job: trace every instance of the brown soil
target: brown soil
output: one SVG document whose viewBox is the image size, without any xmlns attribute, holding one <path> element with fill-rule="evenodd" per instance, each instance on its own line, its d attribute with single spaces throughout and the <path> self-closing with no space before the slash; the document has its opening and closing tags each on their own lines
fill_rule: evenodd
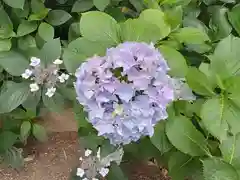
<svg viewBox="0 0 240 180">
<path fill-rule="evenodd" d="M 49 141 L 45 143 L 33 142 L 28 143 L 27 148 L 23 150 L 27 156 L 26 160 L 25 165 L 22 169 L 18 170 L 13 169 L 0 164 L 0 180 L 68 180 L 71 173 L 72 169 L 78 165 L 81 152 L 80 153 L 77 135 L 77 123 L 74 119 L 74 116 L 71 109 L 66 109 L 61 115 L 53 113 L 49 113 L 45 116 L 38 122 L 44 126 L 51 135 L 49 137 Z M 129 173 L 129 180 L 169 180 L 164 169 L 162 170 L 151 164 L 136 163 L 129 165 L 128 169 Z"/>
</svg>

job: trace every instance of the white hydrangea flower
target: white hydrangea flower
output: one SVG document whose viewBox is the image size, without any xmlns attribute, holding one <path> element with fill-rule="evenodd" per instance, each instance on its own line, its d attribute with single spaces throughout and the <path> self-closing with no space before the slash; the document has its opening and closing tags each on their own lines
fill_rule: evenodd
<svg viewBox="0 0 240 180">
<path fill-rule="evenodd" d="M 53 64 L 58 65 L 62 64 L 64 62 L 62 60 L 58 59 L 56 59 L 53 63 Z"/>
<path fill-rule="evenodd" d="M 83 158 L 81 157 L 78 159 L 81 161 L 83 161 Z"/>
<path fill-rule="evenodd" d="M 77 172 L 76 175 L 80 177 L 83 177 L 85 173 L 85 171 L 81 168 L 77 168 Z"/>
<path fill-rule="evenodd" d="M 32 57 L 31 60 L 30 66 L 33 66 L 34 67 L 39 65 L 41 61 L 40 59 L 36 57 Z"/>
<path fill-rule="evenodd" d="M 87 157 L 91 155 L 92 154 L 92 150 L 88 149 L 85 151 L 85 156 Z"/>
<path fill-rule="evenodd" d="M 55 94 L 56 90 L 56 88 L 52 87 L 50 88 L 48 88 L 46 93 L 45 94 L 46 96 L 51 97 Z"/>
<path fill-rule="evenodd" d="M 69 79 L 69 75 L 64 73 L 62 73 L 61 76 L 58 77 L 59 81 L 62 83 L 63 83 L 67 80 Z"/>
<path fill-rule="evenodd" d="M 37 83 L 34 83 L 30 84 L 30 90 L 31 92 L 35 92 L 39 90 L 39 87 Z"/>
<path fill-rule="evenodd" d="M 109 172 L 109 169 L 107 168 L 101 168 L 99 171 L 99 173 L 103 176 L 101 177 L 105 177 Z"/>
<path fill-rule="evenodd" d="M 33 72 L 29 69 L 26 69 L 24 73 L 20 76 L 22 76 L 22 78 L 27 79 L 31 76 Z"/>
<path fill-rule="evenodd" d="M 85 179 L 81 179 L 84 180 L 88 180 L 88 178 L 83 178 Z"/>
<path fill-rule="evenodd" d="M 98 180 L 100 179 L 94 178 L 91 179 L 94 180 Z"/>
</svg>

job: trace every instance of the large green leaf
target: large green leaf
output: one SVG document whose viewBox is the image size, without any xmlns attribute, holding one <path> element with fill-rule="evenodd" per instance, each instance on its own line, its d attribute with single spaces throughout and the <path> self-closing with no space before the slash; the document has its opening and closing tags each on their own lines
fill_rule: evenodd
<svg viewBox="0 0 240 180">
<path fill-rule="evenodd" d="M 21 139 L 24 141 L 27 139 L 30 134 L 31 130 L 31 123 L 29 121 L 25 121 L 21 124 L 20 131 Z"/>
<path fill-rule="evenodd" d="M 67 12 L 63 10 L 53 10 L 48 13 L 47 22 L 52 25 L 54 26 L 58 26 L 63 24 L 67 22 L 72 16 Z"/>
<path fill-rule="evenodd" d="M 13 146 L 16 142 L 18 136 L 14 133 L 10 131 L 4 131 L 0 133 L 0 142 L 1 140 L 0 147 L 0 152 L 2 153 Z"/>
<path fill-rule="evenodd" d="M 51 63 L 55 60 L 59 58 L 60 58 L 61 52 L 61 46 L 60 39 L 56 38 L 58 39 L 53 39 L 46 42 L 42 48 L 40 52 L 40 56 L 42 61 L 46 63 Z"/>
<path fill-rule="evenodd" d="M 112 17 L 105 13 L 97 11 L 93 11 L 89 12 L 83 13 L 80 21 L 80 31 L 83 36 L 88 39 L 94 41 L 103 41 L 103 42 L 107 41 L 113 44 L 118 44 L 120 41 L 118 31 L 119 31 L 119 27 L 115 19 L 112 18 Z M 97 31 L 96 29 L 97 26 Z"/>
<path fill-rule="evenodd" d="M 187 73 L 188 69 L 188 67 L 185 59 L 183 55 L 176 50 L 170 47 L 162 45 L 162 46 L 159 47 L 160 51 L 161 52 L 163 56 L 166 60 L 170 68 L 170 72 L 169 72 L 172 76 L 179 77 L 185 77 Z"/>
<path fill-rule="evenodd" d="M 46 131 L 44 127 L 38 124 L 33 124 L 32 129 L 32 133 L 36 139 L 42 142 L 44 142 L 48 139 L 47 136 L 47 135 Z"/>
<path fill-rule="evenodd" d="M 201 114 L 202 121 L 207 129 L 212 135 L 216 136 L 219 140 L 223 140 L 226 139 L 227 135 L 228 128 L 228 124 L 226 120 L 225 118 L 224 120 L 225 115 L 224 112 L 226 104 L 226 99 L 223 97 L 219 97 L 221 98 L 213 98 L 208 100 L 204 103 L 202 107 Z"/>
<path fill-rule="evenodd" d="M 64 108 L 64 99 L 60 94 L 56 92 L 54 95 L 55 96 L 49 97 L 44 94 L 42 97 L 43 102 L 46 108 L 53 112 L 57 112 L 58 113 L 62 112 L 62 111 Z"/>
<path fill-rule="evenodd" d="M 63 59 L 66 67 L 69 72 L 74 73 L 81 63 L 87 59 L 87 58 L 92 56 L 94 55 L 98 55 L 100 56 L 105 55 L 106 49 L 111 46 L 106 43 L 102 42 L 91 41 L 85 38 L 83 38 L 81 37 L 71 42 L 66 49 L 64 49 Z"/>
<path fill-rule="evenodd" d="M 189 86 L 193 91 L 199 94 L 204 95 L 210 96 L 214 95 L 213 88 L 214 90 L 213 86 L 206 75 L 204 74 L 196 68 L 191 67 L 190 69 L 189 67 L 187 74 L 186 79 Z"/>
<path fill-rule="evenodd" d="M 239 177 L 236 171 L 230 164 L 226 163 L 223 161 L 217 158 L 211 158 L 203 160 L 203 171 L 205 179 L 206 180 L 239 180 Z"/>
<path fill-rule="evenodd" d="M 236 75 L 240 74 L 240 52 L 238 48 L 240 45 L 240 38 L 231 36 L 229 36 L 218 43 L 218 44 L 211 59 L 212 68 L 213 68 L 222 76 L 226 77 L 225 73 L 232 75 Z M 223 68 L 219 68 L 220 64 Z"/>
<path fill-rule="evenodd" d="M 97 0 L 93 0 L 93 3 L 96 7 L 98 9 L 101 11 L 104 11 L 107 6 L 111 3 L 111 0 L 100 0 L 102 1 Z"/>
<path fill-rule="evenodd" d="M 224 159 L 227 163 L 231 164 L 237 171 L 240 176 L 240 133 L 237 134 L 237 135 L 229 137 L 220 144 L 220 148 Z"/>
<path fill-rule="evenodd" d="M 74 12 L 82 12 L 87 11 L 93 7 L 94 5 L 93 6 L 93 1 L 91 0 L 77 0 L 74 4 L 71 11 Z"/>
<path fill-rule="evenodd" d="M 0 8 L 0 18 L 1 16 L 0 21 L 0 38 L 9 38 L 15 35 L 13 31 L 13 25 L 11 21 L 11 20 L 8 15 L 4 10 L 3 8 Z"/>
<path fill-rule="evenodd" d="M 10 50 L 12 46 L 11 39 L 0 39 L 0 52 L 5 51 L 9 51 Z"/>
<path fill-rule="evenodd" d="M 159 29 L 159 32 L 160 34 L 158 38 L 159 40 L 164 38 L 169 35 L 169 34 L 171 31 L 171 26 L 167 23 L 165 15 L 161 10 L 153 9 L 149 9 L 145 10 L 141 13 L 139 18 L 142 20 L 149 22 L 151 24 L 157 25 Z"/>
<path fill-rule="evenodd" d="M 8 87 L 7 88 L 5 91 L 0 94 L 0 102 L 4 102 L 5 103 L 0 103 L 0 113 L 5 113 L 10 112 L 16 108 L 24 102 L 27 98 L 30 92 L 29 87 L 29 85 L 25 83 L 12 83 L 12 85 Z"/>
<path fill-rule="evenodd" d="M 169 25 L 171 25 L 171 29 L 172 31 L 175 30 L 181 26 L 183 17 L 183 10 L 182 6 L 178 6 L 174 7 L 170 9 L 169 9 L 164 12 L 165 14 L 166 19 Z"/>
<path fill-rule="evenodd" d="M 44 23 L 41 23 L 38 29 L 38 33 L 41 38 L 45 41 L 52 40 L 54 37 L 54 28 L 50 25 L 46 23 L 42 22 Z"/>
<path fill-rule="evenodd" d="M 35 48 L 37 47 L 35 38 L 34 37 L 30 35 L 28 35 L 18 38 L 18 48 L 24 51 L 26 51 L 30 49 Z"/>
<path fill-rule="evenodd" d="M 32 22 L 27 21 L 23 21 L 18 27 L 17 31 L 17 35 L 18 37 L 23 36 L 29 34 L 33 32 L 37 29 L 38 26 L 37 23 L 32 21 Z"/>
<path fill-rule="evenodd" d="M 193 44 L 203 44 L 205 42 L 210 40 L 208 36 L 205 32 L 200 29 L 192 27 L 185 27 L 178 30 L 178 31 L 171 34 L 172 37 L 176 39 L 180 42 L 182 43 Z"/>
<path fill-rule="evenodd" d="M 155 128 L 154 135 L 150 138 L 152 143 L 153 143 L 153 145 L 157 147 L 161 154 L 163 154 L 167 152 L 173 147 L 169 141 L 166 135 L 165 130 L 165 123 L 166 122 L 162 121 L 158 124 L 157 124 Z"/>
<path fill-rule="evenodd" d="M 232 8 L 232 10 L 228 13 L 228 17 L 232 25 L 239 35 L 240 35 L 240 4 L 237 4 L 236 6 Z"/>
<path fill-rule="evenodd" d="M 210 6 L 209 9 L 209 11 L 212 16 L 209 23 L 209 26 L 211 30 L 212 38 L 214 41 L 219 40 L 226 37 L 231 33 L 232 29 L 232 28 L 229 22 L 228 21 L 227 16 L 228 8 L 220 6 Z"/>
<path fill-rule="evenodd" d="M 6 4 L 14 8 L 16 8 L 23 9 L 25 1 L 26 0 L 3 0 Z"/>
<path fill-rule="evenodd" d="M 0 55 L 0 65 L 9 73 L 14 76 L 18 76 L 22 74 L 28 66 L 28 61 L 26 57 L 25 57 L 21 54 L 17 52 L 13 51 L 8 51 L 10 52 L 2 52 Z"/>
<path fill-rule="evenodd" d="M 121 39 L 124 41 L 128 41 L 145 42 L 149 43 L 152 42 L 157 42 L 161 36 L 159 29 L 157 26 L 158 25 L 150 24 L 149 22 L 139 19 L 128 19 L 128 20 L 121 24 Z"/>
<path fill-rule="evenodd" d="M 178 152 L 173 152 L 170 156 L 168 162 L 168 167 L 169 175 L 172 179 L 173 180 L 185 180 L 187 176 L 189 179 L 196 180 L 202 180 L 203 178 L 202 169 L 201 171 L 202 165 L 199 160 L 197 160 L 192 157 L 177 151 Z"/>
<path fill-rule="evenodd" d="M 118 167 L 118 165 L 114 163 L 115 164 L 112 164 L 108 175 L 107 178 L 109 180 L 128 180 L 128 179 L 125 175 L 120 167 L 119 165 Z"/>
<path fill-rule="evenodd" d="M 181 116 L 177 117 L 175 117 L 168 119 L 166 126 L 166 133 L 168 138 L 173 145 L 178 149 L 184 153 L 188 154 L 192 156 L 198 156 L 207 155 L 209 154 L 209 150 L 208 150 L 206 141 L 204 137 L 193 125 L 190 120 L 185 117 Z"/>
</svg>

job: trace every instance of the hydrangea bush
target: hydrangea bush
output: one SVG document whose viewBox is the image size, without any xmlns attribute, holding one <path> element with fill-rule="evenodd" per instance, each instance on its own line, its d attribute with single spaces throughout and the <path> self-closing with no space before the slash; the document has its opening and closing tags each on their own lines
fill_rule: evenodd
<svg viewBox="0 0 240 180">
<path fill-rule="evenodd" d="M 240 122 L 238 117 L 240 113 L 239 92 L 240 88 L 239 71 L 239 59 L 240 29 L 239 22 L 240 16 L 239 1 L 235 0 L 106 0 L 59 0 L 55 1 L 41 0 L 1 0 L 0 5 L 0 142 L 0 152 L 6 160 L 14 162 L 15 167 L 23 164 L 21 150 L 12 146 L 19 142 L 25 144 L 30 134 L 42 142 L 47 139 L 45 130 L 34 119 L 42 114 L 44 109 L 55 112 L 62 112 L 66 103 L 72 106 L 78 123 L 80 143 L 85 152 L 79 160 L 79 165 L 73 175 L 73 179 L 88 180 L 95 180 L 103 178 L 111 180 L 119 179 L 124 180 L 128 178 L 122 170 L 130 160 L 152 161 L 158 166 L 167 168 L 172 179 L 208 180 L 223 179 L 240 180 Z"/>
</svg>

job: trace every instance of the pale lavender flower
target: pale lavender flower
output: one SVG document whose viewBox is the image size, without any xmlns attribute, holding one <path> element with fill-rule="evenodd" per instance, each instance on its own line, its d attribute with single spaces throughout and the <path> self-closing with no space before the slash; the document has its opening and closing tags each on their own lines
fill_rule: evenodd
<svg viewBox="0 0 240 180">
<path fill-rule="evenodd" d="M 143 136 L 152 136 L 154 132 L 154 127 L 159 120 L 167 119 L 168 115 L 166 110 L 169 103 L 175 100 L 175 86 L 172 79 L 168 74 L 169 68 L 161 53 L 151 44 L 132 42 L 126 42 L 114 48 L 108 49 L 105 57 L 101 57 L 95 56 L 86 60 L 79 68 L 75 74 L 77 78 L 76 85 L 77 99 L 84 107 L 88 114 L 88 120 L 97 130 L 100 135 L 109 139 L 111 143 L 115 145 L 120 144 L 127 144 L 133 141 L 137 141 Z"/>
</svg>

